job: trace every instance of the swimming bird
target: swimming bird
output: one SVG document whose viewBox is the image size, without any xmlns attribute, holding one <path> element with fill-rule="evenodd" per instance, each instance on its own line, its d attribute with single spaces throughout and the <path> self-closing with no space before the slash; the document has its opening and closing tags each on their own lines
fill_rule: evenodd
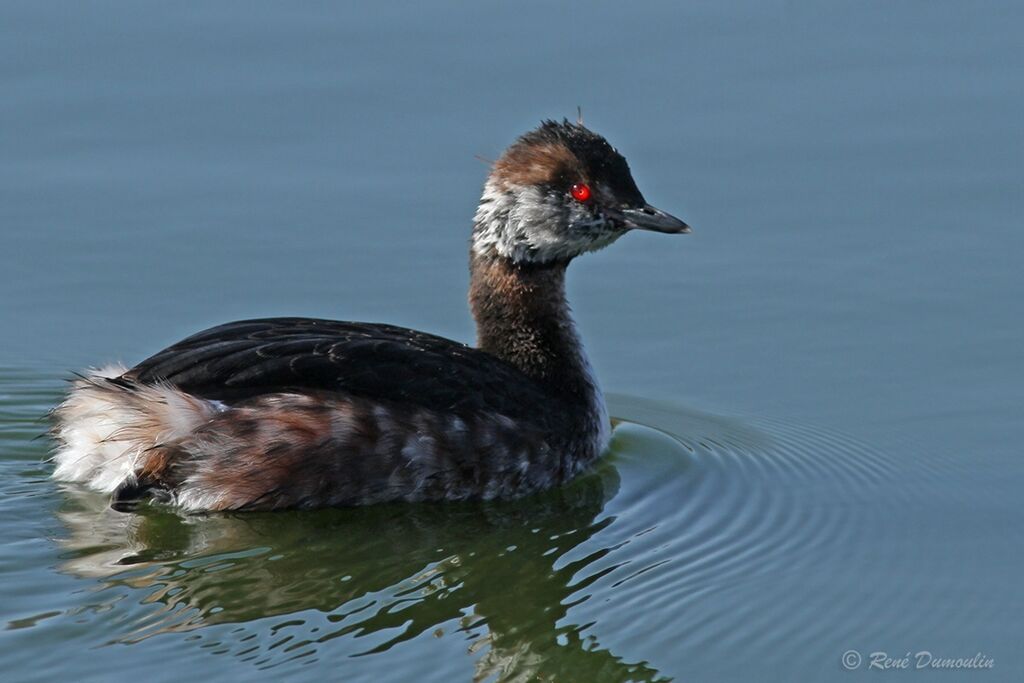
<svg viewBox="0 0 1024 683">
<path fill-rule="evenodd" d="M 492 166 L 475 214 L 470 242 L 470 306 L 477 329 L 477 347 L 414 330 L 383 324 L 300 318 L 266 318 L 227 323 L 190 336 L 130 368 L 115 366 L 80 375 L 52 416 L 57 480 L 78 482 L 112 495 L 115 507 L 152 497 L 188 512 L 350 506 L 396 501 L 486 500 L 518 497 L 567 482 L 595 462 L 609 441 L 610 424 L 603 396 L 577 333 L 565 295 L 565 270 L 574 257 L 605 247 L 635 229 L 677 234 L 690 232 L 686 223 L 646 203 L 623 156 L 600 135 L 578 123 L 547 121 L 517 139 Z"/>
</svg>

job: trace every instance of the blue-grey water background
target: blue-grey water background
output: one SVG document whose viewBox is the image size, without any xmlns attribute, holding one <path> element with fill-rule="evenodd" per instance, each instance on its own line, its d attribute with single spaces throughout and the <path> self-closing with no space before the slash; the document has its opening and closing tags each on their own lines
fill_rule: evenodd
<svg viewBox="0 0 1024 683">
<path fill-rule="evenodd" d="M 0 668 L 3 680 L 425 680 L 1020 680 L 1024 675 L 1024 459 L 1024 274 L 1024 94 L 1021 3 L 885 2 L 420 3 L 6 2 L 0 5 L 0 465 Z M 623 150 L 646 197 L 694 225 L 691 237 L 634 234 L 572 266 L 569 296 L 618 425 L 607 462 L 570 490 L 511 506 L 182 518 L 158 509 L 116 514 L 101 498 L 50 483 L 40 415 L 56 401 L 70 370 L 117 359 L 131 363 L 200 328 L 231 319 L 274 314 L 388 321 L 471 341 L 473 328 L 465 306 L 467 234 L 488 159 L 543 117 L 574 117 L 579 104 L 587 122 Z M 952 658 L 984 654 L 992 669 L 869 671 L 872 651 L 898 658 L 921 651 Z M 864 656 L 852 673 L 840 661 L 848 649 Z"/>
</svg>

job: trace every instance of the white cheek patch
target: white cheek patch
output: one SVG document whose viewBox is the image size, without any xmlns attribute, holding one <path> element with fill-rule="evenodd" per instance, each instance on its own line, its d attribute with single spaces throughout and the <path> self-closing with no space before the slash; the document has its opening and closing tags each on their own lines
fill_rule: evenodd
<svg viewBox="0 0 1024 683">
<path fill-rule="evenodd" d="M 536 187 L 514 185 L 506 190 L 499 189 L 492 180 L 488 180 L 476 214 L 472 248 L 478 255 L 486 255 L 493 252 L 517 262 L 541 262 L 570 259 L 583 253 L 600 249 L 614 242 L 621 234 L 602 216 L 596 216 L 581 205 L 566 205 L 557 199 L 549 196 Z"/>
</svg>

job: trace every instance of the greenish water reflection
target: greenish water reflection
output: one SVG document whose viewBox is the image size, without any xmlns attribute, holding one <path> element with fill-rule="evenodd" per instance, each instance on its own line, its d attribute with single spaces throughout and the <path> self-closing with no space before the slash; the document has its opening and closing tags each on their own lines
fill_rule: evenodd
<svg viewBox="0 0 1024 683">
<path fill-rule="evenodd" d="M 351 655 L 377 654 L 432 630 L 437 637 L 452 637 L 449 623 L 472 651 L 487 650 L 474 662 L 478 679 L 503 672 L 549 680 L 663 680 L 654 667 L 642 662 L 632 664 L 580 634 L 584 627 L 566 618 L 570 607 L 586 598 L 586 588 L 616 566 L 593 571 L 589 565 L 611 552 L 607 547 L 566 563 L 563 558 L 615 520 L 601 512 L 620 484 L 616 468 L 608 464 L 566 488 L 516 502 L 475 505 L 399 505 L 347 510 L 183 517 L 150 505 L 131 513 L 118 513 L 94 496 L 78 494 L 58 514 L 69 533 L 60 543 L 69 550 L 59 568 L 74 575 L 95 577 L 109 588 L 129 588 L 140 603 L 160 605 L 118 640 L 127 644 L 163 634 L 226 624 L 243 624 L 291 614 L 286 626 L 253 643 L 243 638 L 225 646 L 236 655 L 260 664 L 311 657 L 337 638 L 353 638 L 361 644 Z M 324 618 L 307 619 L 308 611 L 321 612 Z"/>
</svg>

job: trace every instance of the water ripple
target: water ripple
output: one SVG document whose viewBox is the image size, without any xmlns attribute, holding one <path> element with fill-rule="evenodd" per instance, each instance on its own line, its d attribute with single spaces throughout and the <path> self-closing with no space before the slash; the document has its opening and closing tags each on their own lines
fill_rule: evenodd
<svg viewBox="0 0 1024 683">
<path fill-rule="evenodd" d="M 921 619 L 984 621 L 987 611 L 966 601 L 928 601 L 936 591 L 956 589 L 933 502 L 948 490 L 940 458 L 895 458 L 850 436 L 779 420 L 718 416 L 630 397 L 611 397 L 618 418 L 609 456 L 601 466 L 569 487 L 521 501 L 484 505 L 384 506 L 366 509 L 183 517 L 153 505 L 131 513 L 114 512 L 103 498 L 47 481 L 46 442 L 31 439 L 42 429 L 37 419 L 57 398 L 61 383 L 27 373 L 0 372 L 0 435 L 5 549 L 0 572 L 20 595 L 4 601 L 8 637 L 78 644 L 80 651 L 119 643 L 125 672 L 146 670 L 154 652 L 206 652 L 211 672 L 227 659 L 273 678 L 321 669 L 309 665 L 343 666 L 354 681 L 386 671 L 427 671 L 423 680 L 525 680 L 535 677 L 578 680 L 659 680 L 709 668 L 711 659 L 732 652 L 757 653 L 768 664 L 800 652 L 818 653 L 806 662 L 786 662 L 789 673 L 832 671 L 841 651 L 922 628 Z M 27 646 L 7 649 L 4 665 L 24 666 Z M 925 567 L 946 571 L 942 580 L 915 581 Z M 91 660 L 71 657 L 88 674 Z M 727 678 L 731 660 L 716 663 Z M 1015 525 L 1006 537 L 1021 539 Z"/>
</svg>

